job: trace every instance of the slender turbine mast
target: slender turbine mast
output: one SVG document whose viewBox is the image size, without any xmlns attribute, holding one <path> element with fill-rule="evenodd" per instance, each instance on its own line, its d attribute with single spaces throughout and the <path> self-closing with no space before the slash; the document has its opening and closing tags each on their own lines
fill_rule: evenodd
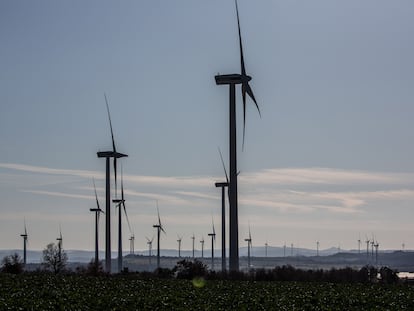
<svg viewBox="0 0 414 311">
<path fill-rule="evenodd" d="M 201 247 L 201 258 L 204 258 L 204 245 L 205 241 L 204 240 L 204 236 L 201 241 L 200 239 Z"/>
<path fill-rule="evenodd" d="M 126 210 L 124 192 L 123 181 L 123 177 L 122 168 L 121 171 L 121 199 L 115 199 L 111 201 L 116 204 L 116 206 L 118 209 L 118 270 L 119 274 L 122 271 L 123 267 L 123 259 L 122 240 L 122 209 L 123 209 L 126 217 L 128 226 L 130 233 L 132 233 L 132 232 L 128 216 Z"/>
<path fill-rule="evenodd" d="M 316 242 L 317 250 L 317 256 L 319 256 L 319 248 L 320 242 L 318 241 Z"/>
<path fill-rule="evenodd" d="M 99 232 L 98 227 L 99 229 L 99 223 L 100 213 L 102 213 L 103 212 L 99 205 L 99 203 L 97 195 L 95 183 L 94 178 L 93 181 L 95 196 L 97 207 L 95 208 L 91 208 L 90 211 L 95 213 L 95 264 L 97 267 L 99 260 Z"/>
<path fill-rule="evenodd" d="M 59 262 L 61 262 L 61 255 L 63 240 L 61 230 L 61 228 L 59 228 L 59 236 L 56 240 L 58 241 L 58 254 Z"/>
<path fill-rule="evenodd" d="M 165 235 L 166 233 L 161 223 L 159 211 L 158 205 L 158 201 L 156 201 L 157 206 L 158 220 L 158 224 L 152 226 L 155 228 L 157 228 L 157 268 L 160 268 L 160 236 L 161 230 Z"/>
<path fill-rule="evenodd" d="M 149 265 L 151 266 L 152 249 L 152 245 L 154 237 L 154 235 L 151 240 L 147 237 L 146 237 L 148 246 L 149 248 L 148 253 L 149 255 L 148 254 L 149 258 Z"/>
<path fill-rule="evenodd" d="M 106 198 L 105 213 L 106 217 L 105 222 L 106 227 L 105 234 L 105 268 L 106 272 L 111 273 L 111 221 L 110 217 L 111 213 L 110 208 L 111 203 L 110 182 L 110 158 L 113 158 L 114 171 L 115 183 L 115 195 L 116 197 L 117 177 L 117 158 L 127 157 L 128 155 L 117 152 L 116 149 L 113 132 L 110 115 L 108 103 L 106 95 L 104 95 L 106 104 L 107 110 L 110 126 L 111 134 L 113 149 L 112 151 L 105 151 L 97 153 L 98 158 L 106 158 Z"/>
<path fill-rule="evenodd" d="M 229 185 L 229 180 L 225 166 L 222 155 L 221 151 L 219 148 L 219 152 L 224 171 L 226 179 L 226 182 L 217 182 L 215 183 L 215 187 L 219 187 L 221 188 L 222 196 L 222 257 L 221 255 L 222 263 L 222 271 L 226 271 L 226 224 L 225 197 L 225 188 L 230 186 Z"/>
<path fill-rule="evenodd" d="M 23 262 L 25 266 L 27 262 L 27 244 L 28 236 L 27 231 L 26 224 L 24 221 L 24 234 L 19 235 L 23 238 Z"/>
<path fill-rule="evenodd" d="M 192 257 L 194 260 L 195 256 L 195 237 L 194 232 L 192 236 L 191 235 L 192 243 Z"/>
<path fill-rule="evenodd" d="M 268 255 L 268 243 L 266 240 L 265 247 L 265 256 L 267 259 Z"/>
<path fill-rule="evenodd" d="M 133 233 L 129 239 L 130 243 L 130 254 L 134 255 L 134 245 L 135 237 Z"/>
<path fill-rule="evenodd" d="M 248 269 L 250 269 L 251 265 L 251 257 L 250 259 L 251 252 L 252 240 L 251 236 L 250 225 L 249 226 L 249 237 L 244 240 L 248 243 L 247 247 L 248 245 Z"/>
<path fill-rule="evenodd" d="M 249 84 L 251 77 L 246 72 L 244 60 L 239 18 L 237 0 L 235 0 L 237 19 L 241 66 L 241 74 L 236 74 L 216 75 L 215 80 L 217 85 L 229 85 L 230 96 L 229 101 L 229 135 L 230 153 L 229 157 L 230 169 L 229 195 L 230 211 L 230 226 L 229 265 L 230 271 L 239 271 L 239 265 L 238 232 L 238 205 L 237 182 L 237 150 L 236 127 L 236 96 L 235 91 L 237 83 L 241 85 L 243 104 L 243 146 L 244 144 L 244 139 L 246 115 L 246 94 L 253 100 L 260 115 L 260 111 L 252 90 Z"/>
<path fill-rule="evenodd" d="M 178 241 L 178 257 L 181 258 L 181 247 L 182 237 L 178 236 L 177 243 Z"/>
<path fill-rule="evenodd" d="M 216 234 L 215 232 L 214 221 L 212 221 L 212 226 L 213 232 L 208 234 L 211 238 L 211 270 L 214 270 L 214 245 Z"/>
</svg>

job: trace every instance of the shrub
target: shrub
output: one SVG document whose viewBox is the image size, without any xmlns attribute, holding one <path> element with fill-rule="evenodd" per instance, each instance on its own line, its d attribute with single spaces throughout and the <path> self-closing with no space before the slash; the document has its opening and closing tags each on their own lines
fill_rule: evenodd
<svg viewBox="0 0 414 311">
<path fill-rule="evenodd" d="M 9 256 L 5 256 L 2 260 L 2 264 L 1 271 L 5 273 L 18 274 L 22 273 L 24 265 L 22 260 L 19 255 L 16 253 L 14 254 Z"/>
</svg>

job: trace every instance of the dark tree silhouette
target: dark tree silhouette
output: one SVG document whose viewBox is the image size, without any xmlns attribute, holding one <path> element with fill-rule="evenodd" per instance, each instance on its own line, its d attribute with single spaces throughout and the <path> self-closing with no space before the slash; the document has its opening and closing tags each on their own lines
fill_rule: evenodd
<svg viewBox="0 0 414 311">
<path fill-rule="evenodd" d="M 16 253 L 10 256 L 6 256 L 2 259 L 2 263 L 1 272 L 15 274 L 19 274 L 23 272 L 24 263 L 23 262 L 20 256 Z"/>
<path fill-rule="evenodd" d="M 43 251 L 43 264 L 46 268 L 51 270 L 56 274 L 57 274 L 63 271 L 67 263 L 68 257 L 65 251 L 57 245 L 53 243 L 49 243 Z"/>
</svg>

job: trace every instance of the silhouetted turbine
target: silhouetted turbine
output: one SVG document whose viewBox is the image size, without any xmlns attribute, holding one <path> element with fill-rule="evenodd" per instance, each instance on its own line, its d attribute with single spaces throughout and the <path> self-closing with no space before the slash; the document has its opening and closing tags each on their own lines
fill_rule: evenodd
<svg viewBox="0 0 414 311">
<path fill-rule="evenodd" d="M 132 232 L 128 217 L 126 210 L 124 193 L 123 182 L 123 174 L 121 169 L 121 199 L 114 199 L 112 203 L 116 203 L 116 207 L 118 208 L 118 272 L 121 272 L 123 267 L 123 262 L 122 241 L 122 210 L 123 208 L 126 217 L 128 226 L 130 233 L 132 233 Z"/>
<path fill-rule="evenodd" d="M 28 237 L 26 225 L 26 223 L 24 220 L 24 234 L 19 235 L 22 237 L 23 237 L 23 262 L 25 266 L 27 262 L 27 243 Z"/>
<path fill-rule="evenodd" d="M 260 115 L 260 111 L 252 90 L 249 84 L 251 77 L 247 75 L 245 67 L 242 42 L 239 17 L 238 11 L 237 0 L 235 0 L 237 19 L 241 67 L 241 74 L 233 74 L 219 75 L 215 76 L 216 85 L 229 85 L 230 94 L 229 115 L 229 134 L 230 154 L 229 158 L 230 166 L 230 179 L 229 192 L 230 214 L 230 242 L 229 267 L 231 271 L 239 271 L 239 265 L 238 232 L 238 206 L 237 183 L 237 150 L 236 127 L 236 100 L 235 89 L 237 84 L 241 84 L 243 104 L 243 147 L 244 145 L 246 114 L 246 94 L 252 99 Z"/>
<path fill-rule="evenodd" d="M 268 255 L 268 244 L 266 241 L 265 246 L 265 256 L 267 259 Z"/>
<path fill-rule="evenodd" d="M 157 206 L 158 220 L 158 224 L 152 226 L 155 228 L 157 228 L 157 268 L 160 268 L 160 236 L 161 230 L 165 235 L 166 233 L 161 223 L 159 211 L 158 205 L 158 201 L 156 201 Z"/>
<path fill-rule="evenodd" d="M 108 273 L 111 273 L 111 222 L 110 217 L 111 213 L 110 208 L 111 204 L 110 183 L 110 158 L 114 158 L 114 166 L 115 188 L 115 193 L 116 195 L 117 175 L 117 158 L 127 157 L 128 155 L 117 152 L 116 149 L 113 132 L 108 103 L 106 96 L 104 94 L 110 126 L 112 142 L 113 150 L 109 151 L 98 152 L 97 154 L 98 158 L 106 158 L 106 202 L 105 211 L 106 217 L 105 226 L 106 224 L 105 233 L 105 268 Z"/>
<path fill-rule="evenodd" d="M 195 237 L 194 232 L 192 237 L 191 235 L 192 243 L 192 257 L 194 260 L 195 256 Z"/>
<path fill-rule="evenodd" d="M 211 270 L 214 270 L 214 245 L 216 234 L 215 232 L 214 221 L 212 221 L 212 226 L 213 232 L 208 234 L 211 238 Z"/>
<path fill-rule="evenodd" d="M 204 236 L 201 241 L 200 239 L 201 247 L 201 258 L 204 258 L 204 245 L 205 241 L 204 240 Z"/>
<path fill-rule="evenodd" d="M 146 236 L 148 246 L 149 248 L 149 265 L 151 265 L 152 248 L 152 242 L 153 244 L 154 235 L 151 240 L 147 237 Z"/>
<path fill-rule="evenodd" d="M 225 188 L 229 186 L 229 181 L 222 155 L 221 151 L 219 148 L 219 152 L 224 171 L 226 179 L 226 182 L 217 182 L 215 183 L 215 187 L 220 187 L 222 191 L 222 244 L 222 271 L 226 271 L 226 236 L 225 238 L 226 230 L 226 220 L 225 213 L 226 215 L 225 206 Z"/>
<path fill-rule="evenodd" d="M 98 265 L 99 259 L 99 229 L 98 231 L 99 223 L 100 213 L 104 212 L 100 208 L 96 190 L 95 181 L 93 180 L 95 195 L 96 200 L 97 208 L 91 208 L 90 211 L 95 213 L 95 264 Z"/>
<path fill-rule="evenodd" d="M 134 255 L 134 244 L 135 238 L 134 234 L 132 234 L 129 239 L 130 243 L 130 254 Z"/>
<path fill-rule="evenodd" d="M 63 240 L 61 230 L 61 228 L 59 228 L 59 236 L 56 240 L 58 241 L 58 250 L 59 262 L 61 262 L 61 252 L 63 244 Z"/>
<path fill-rule="evenodd" d="M 250 269 L 251 265 L 251 260 L 250 256 L 251 252 L 252 240 L 251 236 L 250 225 L 249 226 L 249 237 L 244 240 L 248 243 L 248 269 Z"/>
<path fill-rule="evenodd" d="M 181 237 L 177 235 L 178 237 L 178 241 L 177 239 L 178 245 L 178 256 L 180 259 L 181 255 L 181 247 L 182 237 Z"/>
</svg>

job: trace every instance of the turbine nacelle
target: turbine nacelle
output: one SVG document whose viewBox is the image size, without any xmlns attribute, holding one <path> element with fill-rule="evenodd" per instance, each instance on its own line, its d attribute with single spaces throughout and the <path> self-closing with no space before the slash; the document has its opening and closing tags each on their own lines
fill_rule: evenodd
<svg viewBox="0 0 414 311">
<path fill-rule="evenodd" d="M 217 75 L 215 76 L 215 80 L 217 85 L 240 84 L 246 83 L 248 82 L 252 79 L 251 76 L 239 74 L 226 74 L 224 75 Z"/>
<path fill-rule="evenodd" d="M 103 151 L 101 152 L 97 152 L 98 159 L 99 158 L 117 158 L 128 157 L 128 155 L 122 153 L 111 151 Z"/>
<path fill-rule="evenodd" d="M 215 187 L 227 187 L 229 186 L 229 182 L 216 182 L 215 185 Z"/>
</svg>

